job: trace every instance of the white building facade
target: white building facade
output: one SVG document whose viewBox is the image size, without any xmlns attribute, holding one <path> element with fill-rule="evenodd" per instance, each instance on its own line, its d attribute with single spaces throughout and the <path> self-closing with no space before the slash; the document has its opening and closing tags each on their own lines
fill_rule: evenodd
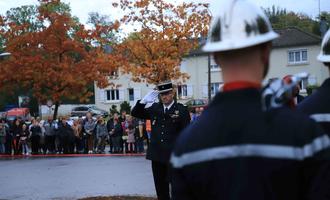
<svg viewBox="0 0 330 200">
<path fill-rule="evenodd" d="M 265 80 L 272 78 L 282 78 L 287 75 L 294 74 L 301 72 L 307 72 L 311 75 L 308 80 L 302 82 L 301 87 L 301 92 L 305 94 L 307 85 L 320 85 L 327 78 L 328 73 L 324 65 L 315 59 L 320 51 L 321 38 L 317 36 L 308 33 L 296 28 L 290 28 L 276 31 L 282 36 L 273 42 L 273 50 L 271 54 L 270 65 L 270 70 Z M 178 101 L 185 102 L 191 99 L 207 99 L 208 95 L 208 71 L 209 55 L 197 49 L 188 56 L 184 58 L 181 64 L 181 71 L 187 73 L 190 77 L 184 84 L 178 84 L 177 89 Z M 108 111 L 112 105 L 117 105 L 117 109 L 121 103 L 126 101 L 133 105 L 146 94 L 156 86 L 144 83 L 137 83 L 132 81 L 129 75 L 119 75 L 116 77 L 110 77 L 109 80 L 118 86 L 111 86 L 107 88 L 101 89 L 95 86 L 95 103 L 97 107 Z M 221 72 L 221 67 L 215 64 L 212 58 L 210 59 L 211 91 L 211 96 L 215 95 L 223 83 Z"/>
</svg>

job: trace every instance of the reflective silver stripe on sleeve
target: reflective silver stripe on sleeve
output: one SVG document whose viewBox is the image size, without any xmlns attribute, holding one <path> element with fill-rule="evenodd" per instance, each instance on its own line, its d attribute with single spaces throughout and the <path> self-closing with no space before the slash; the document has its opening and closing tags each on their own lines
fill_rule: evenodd
<svg viewBox="0 0 330 200">
<path fill-rule="evenodd" d="M 330 122 L 330 114 L 328 113 L 325 113 L 321 114 L 314 114 L 310 116 L 311 118 L 318 122 Z"/>
<path fill-rule="evenodd" d="M 306 158 L 310 157 L 319 152 L 325 149 L 330 147 L 330 139 L 328 135 L 323 135 L 313 140 L 312 142 L 301 147 L 278 145 L 271 145 L 249 144 L 233 145 L 229 146 L 215 147 L 196 151 L 184 154 L 180 156 L 175 156 L 173 153 L 171 157 L 171 162 L 174 168 L 181 168 L 188 165 L 215 160 L 225 159 L 239 157 L 261 157 L 279 159 L 283 159 L 302 160 Z"/>
</svg>

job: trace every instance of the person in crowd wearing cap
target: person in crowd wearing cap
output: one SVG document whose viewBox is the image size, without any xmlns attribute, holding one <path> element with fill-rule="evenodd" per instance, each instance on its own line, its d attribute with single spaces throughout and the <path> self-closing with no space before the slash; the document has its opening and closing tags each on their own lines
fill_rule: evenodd
<svg viewBox="0 0 330 200">
<path fill-rule="evenodd" d="M 169 159 L 176 139 L 181 131 L 189 124 L 190 120 L 188 109 L 182 104 L 175 102 L 174 97 L 175 93 L 171 81 L 157 85 L 158 90 L 154 90 L 150 92 L 141 100 L 139 100 L 132 110 L 132 115 L 140 119 L 151 119 L 151 140 L 147 152 L 147 159 L 152 160 L 152 169 L 157 196 L 159 200 L 170 200 L 169 183 L 170 183 L 169 168 Z M 161 103 L 154 103 L 159 96 Z M 151 106 L 146 108 L 146 104 L 152 104 Z"/>
<path fill-rule="evenodd" d="M 316 121 L 321 124 L 325 131 L 330 135 L 330 78 L 327 78 L 321 86 L 317 91 L 307 98 L 302 103 L 298 105 L 297 109 L 309 115 Z M 317 58 L 319 61 L 323 62 L 326 67 L 330 70 L 330 28 L 325 35 L 323 39 L 321 47 L 321 51 Z"/>
<path fill-rule="evenodd" d="M 251 199 L 258 200 L 281 199 L 281 200 L 324 199 L 329 198 L 329 173 L 330 139 L 313 120 L 285 106 L 262 110 L 261 84 L 268 70 L 272 40 L 279 37 L 272 29 L 269 21 L 261 9 L 248 1 L 244 0 L 219 1 L 218 15 L 213 19 L 208 40 L 202 50 L 213 53 L 216 63 L 222 67 L 222 73 L 224 82 L 223 91 L 215 96 L 213 100 L 197 121 L 186 128 L 177 139 L 171 159 L 172 169 L 172 200 L 202 200 L 207 199 L 218 200 L 222 199 L 231 200 Z"/>
</svg>

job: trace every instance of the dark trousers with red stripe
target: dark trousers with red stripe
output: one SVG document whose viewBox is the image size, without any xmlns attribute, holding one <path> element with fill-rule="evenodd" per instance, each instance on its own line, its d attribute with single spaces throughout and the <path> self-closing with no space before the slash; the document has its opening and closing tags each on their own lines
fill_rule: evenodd
<svg viewBox="0 0 330 200">
<path fill-rule="evenodd" d="M 152 161 L 152 167 L 154 182 L 156 190 L 158 200 L 170 200 L 169 181 L 169 165 L 167 164 L 155 161 Z"/>
</svg>

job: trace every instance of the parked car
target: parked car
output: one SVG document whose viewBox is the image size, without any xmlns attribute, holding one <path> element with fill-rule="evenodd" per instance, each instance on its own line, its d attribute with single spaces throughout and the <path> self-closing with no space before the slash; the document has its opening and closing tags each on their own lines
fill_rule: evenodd
<svg viewBox="0 0 330 200">
<path fill-rule="evenodd" d="M 188 101 L 185 104 L 188 108 L 189 111 L 192 111 L 196 109 L 196 108 L 200 108 L 201 107 L 206 108 L 208 103 L 208 100 L 206 99 L 192 99 Z"/>
<path fill-rule="evenodd" d="M 91 112 L 93 116 L 101 116 L 106 117 L 110 114 L 108 112 L 98 108 L 95 106 L 79 106 L 72 109 L 71 114 L 72 117 L 76 116 L 81 117 L 85 116 L 87 112 Z"/>
<path fill-rule="evenodd" d="M 9 121 L 13 121 L 18 118 L 20 118 L 25 121 L 29 120 L 30 118 L 31 117 L 29 108 L 13 108 L 9 110 L 6 113 L 6 119 Z"/>
</svg>

